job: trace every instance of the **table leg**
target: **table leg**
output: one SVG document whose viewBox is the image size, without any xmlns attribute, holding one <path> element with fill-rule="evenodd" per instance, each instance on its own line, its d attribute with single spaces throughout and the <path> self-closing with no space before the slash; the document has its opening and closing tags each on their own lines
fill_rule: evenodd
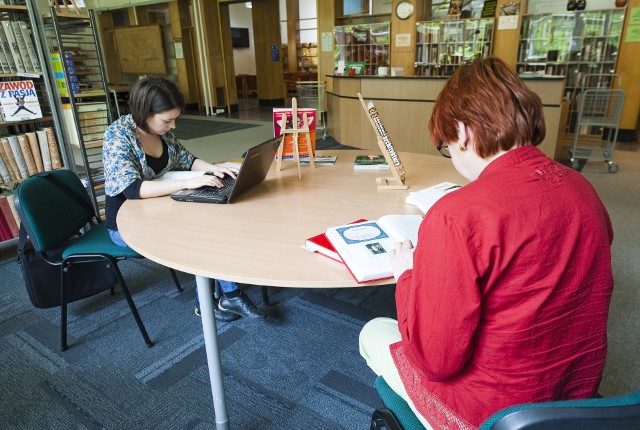
<svg viewBox="0 0 640 430">
<path fill-rule="evenodd" d="M 212 280 L 208 278 L 200 276 L 196 276 L 196 282 L 202 322 L 210 381 L 212 391 L 216 426 L 216 430 L 229 430 L 229 424 L 226 407 L 223 376 L 219 351 L 216 325 L 213 304 Z"/>
</svg>

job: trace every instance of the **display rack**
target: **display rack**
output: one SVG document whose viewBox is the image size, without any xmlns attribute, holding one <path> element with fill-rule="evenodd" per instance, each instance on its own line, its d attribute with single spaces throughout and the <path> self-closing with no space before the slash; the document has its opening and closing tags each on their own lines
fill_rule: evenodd
<svg viewBox="0 0 640 430">
<path fill-rule="evenodd" d="M 8 237 L 5 233 L 0 236 L 0 247 L 16 243 L 16 235 L 17 217 L 11 208 L 13 190 L 21 181 L 38 172 L 61 168 L 68 165 L 68 158 L 63 146 L 58 114 L 51 96 L 52 82 L 48 74 L 43 72 L 47 59 L 39 39 L 36 17 L 40 14 L 36 2 L 23 1 L 8 5 L 0 4 L 0 25 L 3 33 L 0 60 L 0 82 L 3 83 L 0 122 L 0 136 L 2 140 L 0 155 L 6 170 L 1 178 L 0 215 L 4 218 L 4 222 L 12 224 L 12 232 Z M 3 43 L 9 31 L 15 43 Z M 26 99 L 17 100 L 15 95 Z"/>
<path fill-rule="evenodd" d="M 76 14 L 62 13 L 52 6 L 49 14 L 42 19 L 47 44 L 51 57 L 52 72 L 56 83 L 55 90 L 61 112 L 61 125 L 66 136 L 65 141 L 69 147 L 73 157 L 72 169 L 81 177 L 91 196 L 97 212 L 104 218 L 104 172 L 102 162 L 102 147 L 104 132 L 107 126 L 114 121 L 112 101 L 109 92 L 99 41 L 94 10 Z"/>
<path fill-rule="evenodd" d="M 416 22 L 416 49 L 415 76 L 451 76 L 458 66 L 469 62 L 476 58 L 491 56 L 495 22 L 493 18 L 480 19 L 447 20 L 435 21 Z"/>
<path fill-rule="evenodd" d="M 339 62 L 342 62 L 347 68 L 351 64 L 357 63 L 364 65 L 363 75 L 373 75 L 377 74 L 377 67 L 383 61 L 389 62 L 389 40 L 390 22 L 366 24 L 358 24 L 334 27 L 334 59 L 335 65 L 334 69 L 338 68 Z"/>
<path fill-rule="evenodd" d="M 624 7 L 606 10 L 568 12 L 548 14 L 524 15 L 522 21 L 517 66 L 517 71 L 522 74 L 557 75 L 566 76 L 564 98 L 570 101 L 568 120 L 564 126 L 567 133 L 573 133 L 580 92 L 589 88 L 613 88 L 614 82 L 606 76 L 616 72 L 617 55 L 620 43 L 625 13 Z M 583 82 L 585 75 L 602 76 L 602 80 Z"/>
</svg>

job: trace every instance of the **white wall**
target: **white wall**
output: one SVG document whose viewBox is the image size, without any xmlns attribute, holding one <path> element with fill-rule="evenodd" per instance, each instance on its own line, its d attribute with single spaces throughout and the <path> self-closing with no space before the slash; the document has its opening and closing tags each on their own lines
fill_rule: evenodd
<svg viewBox="0 0 640 430">
<path fill-rule="evenodd" d="M 250 48 L 234 48 L 233 52 L 235 75 L 244 74 L 256 75 L 256 68 L 254 38 L 252 16 L 252 10 L 246 7 L 245 3 L 229 4 L 230 23 L 231 27 L 249 28 L 249 36 Z"/>
</svg>

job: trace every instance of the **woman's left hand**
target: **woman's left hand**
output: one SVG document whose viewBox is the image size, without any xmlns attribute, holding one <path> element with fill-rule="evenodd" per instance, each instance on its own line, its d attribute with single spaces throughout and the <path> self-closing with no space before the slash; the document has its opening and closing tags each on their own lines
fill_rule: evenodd
<svg viewBox="0 0 640 430">
<path fill-rule="evenodd" d="M 414 250 L 412 242 L 409 240 L 404 240 L 406 241 L 396 243 L 394 249 L 389 252 L 390 259 L 394 277 L 396 281 L 402 274 L 405 271 L 413 268 L 413 256 Z"/>
<path fill-rule="evenodd" d="M 235 179 L 238 171 L 237 169 L 224 167 L 222 166 L 214 165 L 210 170 L 211 173 L 220 178 L 224 177 L 226 175 L 225 174 L 230 176 L 234 178 Z"/>
</svg>

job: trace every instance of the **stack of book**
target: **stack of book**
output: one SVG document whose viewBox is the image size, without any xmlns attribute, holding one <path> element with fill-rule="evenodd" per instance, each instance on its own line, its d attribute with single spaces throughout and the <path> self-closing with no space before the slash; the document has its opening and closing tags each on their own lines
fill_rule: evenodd
<svg viewBox="0 0 640 430">
<path fill-rule="evenodd" d="M 51 126 L 15 135 L 0 136 L 0 179 L 4 183 L 23 180 L 38 172 L 62 168 L 62 161 L 54 130 Z"/>
<path fill-rule="evenodd" d="M 18 20 L 2 20 L 0 27 L 0 70 L 4 73 L 38 73 L 42 71 L 33 40 L 31 31 L 26 21 Z"/>
</svg>

